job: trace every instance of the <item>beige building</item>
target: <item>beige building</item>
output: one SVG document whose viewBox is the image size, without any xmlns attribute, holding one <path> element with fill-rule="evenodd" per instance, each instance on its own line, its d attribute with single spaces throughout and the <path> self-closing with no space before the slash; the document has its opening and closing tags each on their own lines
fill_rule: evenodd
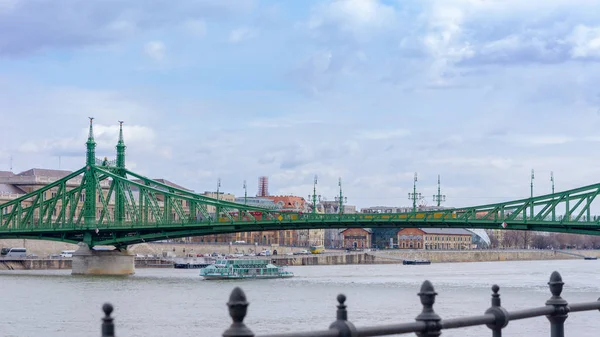
<svg viewBox="0 0 600 337">
<path fill-rule="evenodd" d="M 414 249 L 437 250 L 468 250 L 472 249 L 472 238 L 473 234 L 467 230 L 461 229 L 444 228 L 440 229 L 434 228 L 405 228 L 397 232 L 398 249 Z"/>
</svg>

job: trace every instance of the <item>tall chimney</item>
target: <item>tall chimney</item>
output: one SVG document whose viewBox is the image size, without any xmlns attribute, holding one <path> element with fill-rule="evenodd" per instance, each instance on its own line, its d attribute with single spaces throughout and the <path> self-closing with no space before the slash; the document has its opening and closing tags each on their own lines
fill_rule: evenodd
<svg viewBox="0 0 600 337">
<path fill-rule="evenodd" d="M 257 196 L 260 197 L 264 197 L 269 196 L 268 187 L 268 177 L 266 176 L 260 176 L 258 182 L 258 192 Z"/>
</svg>

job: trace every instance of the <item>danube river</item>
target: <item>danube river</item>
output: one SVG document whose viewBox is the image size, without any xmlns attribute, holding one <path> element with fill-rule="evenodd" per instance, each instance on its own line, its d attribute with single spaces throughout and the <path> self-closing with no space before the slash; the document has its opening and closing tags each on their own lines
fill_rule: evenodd
<svg viewBox="0 0 600 337">
<path fill-rule="evenodd" d="M 530 261 L 434 264 L 425 266 L 373 265 L 308 266 L 288 268 L 297 275 L 291 279 L 257 280 L 203 281 L 196 270 L 156 269 L 137 269 L 136 275 L 128 277 L 74 277 L 67 271 L 2 271 L 0 298 L 0 336 L 22 337 L 95 337 L 100 336 L 101 306 L 106 300 L 115 306 L 116 334 L 121 337 L 150 337 L 176 336 L 180 337 L 219 336 L 230 325 L 226 304 L 231 290 L 236 286 L 242 287 L 250 303 L 246 324 L 257 334 L 304 330 L 324 329 L 335 320 L 336 295 L 346 293 L 350 320 L 360 326 L 413 321 L 422 309 L 417 294 L 423 279 L 432 281 L 438 294 L 434 308 L 444 318 L 481 314 L 490 306 L 490 286 L 495 283 L 499 284 L 503 307 L 511 310 L 543 305 L 550 296 L 547 284 L 551 272 L 557 270 L 562 274 L 565 285 L 562 297 L 572 302 L 597 300 L 600 296 L 600 261 L 561 260 L 557 261 Z M 596 337 L 600 328 L 600 312 L 572 313 L 565 323 L 568 336 Z M 511 322 L 503 336 L 549 336 L 549 323 L 545 317 Z M 485 326 L 467 329 L 445 331 L 442 336 L 486 336 L 491 334 Z"/>
</svg>

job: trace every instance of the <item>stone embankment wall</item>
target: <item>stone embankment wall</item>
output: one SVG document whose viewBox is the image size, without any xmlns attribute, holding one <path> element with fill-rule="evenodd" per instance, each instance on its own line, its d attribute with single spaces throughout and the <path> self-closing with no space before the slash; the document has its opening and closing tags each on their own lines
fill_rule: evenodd
<svg viewBox="0 0 600 337">
<path fill-rule="evenodd" d="M 70 259 L 25 259 L 21 260 L 0 260 L 0 270 L 35 270 L 58 269 L 71 269 L 72 264 Z"/>
<path fill-rule="evenodd" d="M 300 251 L 307 248 L 302 247 L 298 248 L 263 245 L 257 245 L 236 244 L 232 245 L 218 244 L 201 244 L 157 243 L 146 243 L 129 246 L 128 251 L 133 254 L 137 254 L 158 256 L 162 256 L 164 252 L 168 252 L 172 255 L 181 256 L 188 254 L 209 254 L 214 252 L 222 254 L 246 253 L 260 251 L 267 249 L 276 250 L 281 254 Z M 23 247 L 27 249 L 27 254 L 35 254 L 41 258 L 53 254 L 59 254 L 64 250 L 76 250 L 80 247 L 74 244 L 65 243 L 50 241 L 23 239 L 5 239 L 0 241 L 0 247 Z"/>
<path fill-rule="evenodd" d="M 484 250 L 462 251 L 401 251 L 396 250 L 392 251 L 382 251 L 370 253 L 381 259 L 391 258 L 395 259 L 404 260 L 424 259 L 433 262 L 475 262 L 498 261 L 535 260 L 552 260 L 581 259 L 581 257 L 573 256 L 550 250 Z M 591 252 L 600 253 L 597 251 L 569 251 L 569 252 L 581 254 L 588 256 L 594 256 Z"/>
<path fill-rule="evenodd" d="M 273 256 L 272 261 L 279 265 L 289 265 L 293 266 L 306 265 L 329 265 L 352 264 L 386 264 L 403 263 L 401 261 L 390 259 L 383 259 L 377 256 L 363 253 L 354 253 L 350 254 L 330 255 L 327 254 L 311 255 L 278 256 Z"/>
</svg>

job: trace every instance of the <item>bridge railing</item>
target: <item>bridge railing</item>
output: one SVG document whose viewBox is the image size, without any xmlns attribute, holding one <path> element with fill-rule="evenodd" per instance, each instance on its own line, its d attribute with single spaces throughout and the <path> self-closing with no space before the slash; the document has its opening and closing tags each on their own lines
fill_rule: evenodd
<svg viewBox="0 0 600 337">
<path fill-rule="evenodd" d="M 429 337 L 440 336 L 444 330 L 486 325 L 490 329 L 493 337 L 501 337 L 503 329 L 512 321 L 544 316 L 549 320 L 551 337 L 564 337 L 564 323 L 570 312 L 576 312 L 600 310 L 600 298 L 595 301 L 571 304 L 561 297 L 564 283 L 560 274 L 556 271 L 551 274 L 548 284 L 552 296 L 546 301 L 544 306 L 508 312 L 501 304 L 498 285 L 492 285 L 491 306 L 481 315 L 472 316 L 449 319 L 443 319 L 434 311 L 433 306 L 437 295 L 431 282 L 424 281 L 418 294 L 423 308 L 421 313 L 416 317 L 415 322 L 362 327 L 356 327 L 348 319 L 348 312 L 345 304 L 346 298 L 342 293 L 336 297 L 338 302 L 335 321 L 329 325 L 328 329 L 291 333 L 264 335 L 261 337 L 365 337 L 415 333 L 420 337 Z M 228 337 L 254 337 L 255 335 L 243 321 L 247 313 L 249 303 L 244 292 L 237 286 L 232 292 L 227 304 L 233 323 L 221 336 Z M 105 314 L 101 328 L 102 337 L 115 337 L 115 325 L 111 315 L 113 308 L 112 304 L 107 303 L 102 307 Z"/>
</svg>

